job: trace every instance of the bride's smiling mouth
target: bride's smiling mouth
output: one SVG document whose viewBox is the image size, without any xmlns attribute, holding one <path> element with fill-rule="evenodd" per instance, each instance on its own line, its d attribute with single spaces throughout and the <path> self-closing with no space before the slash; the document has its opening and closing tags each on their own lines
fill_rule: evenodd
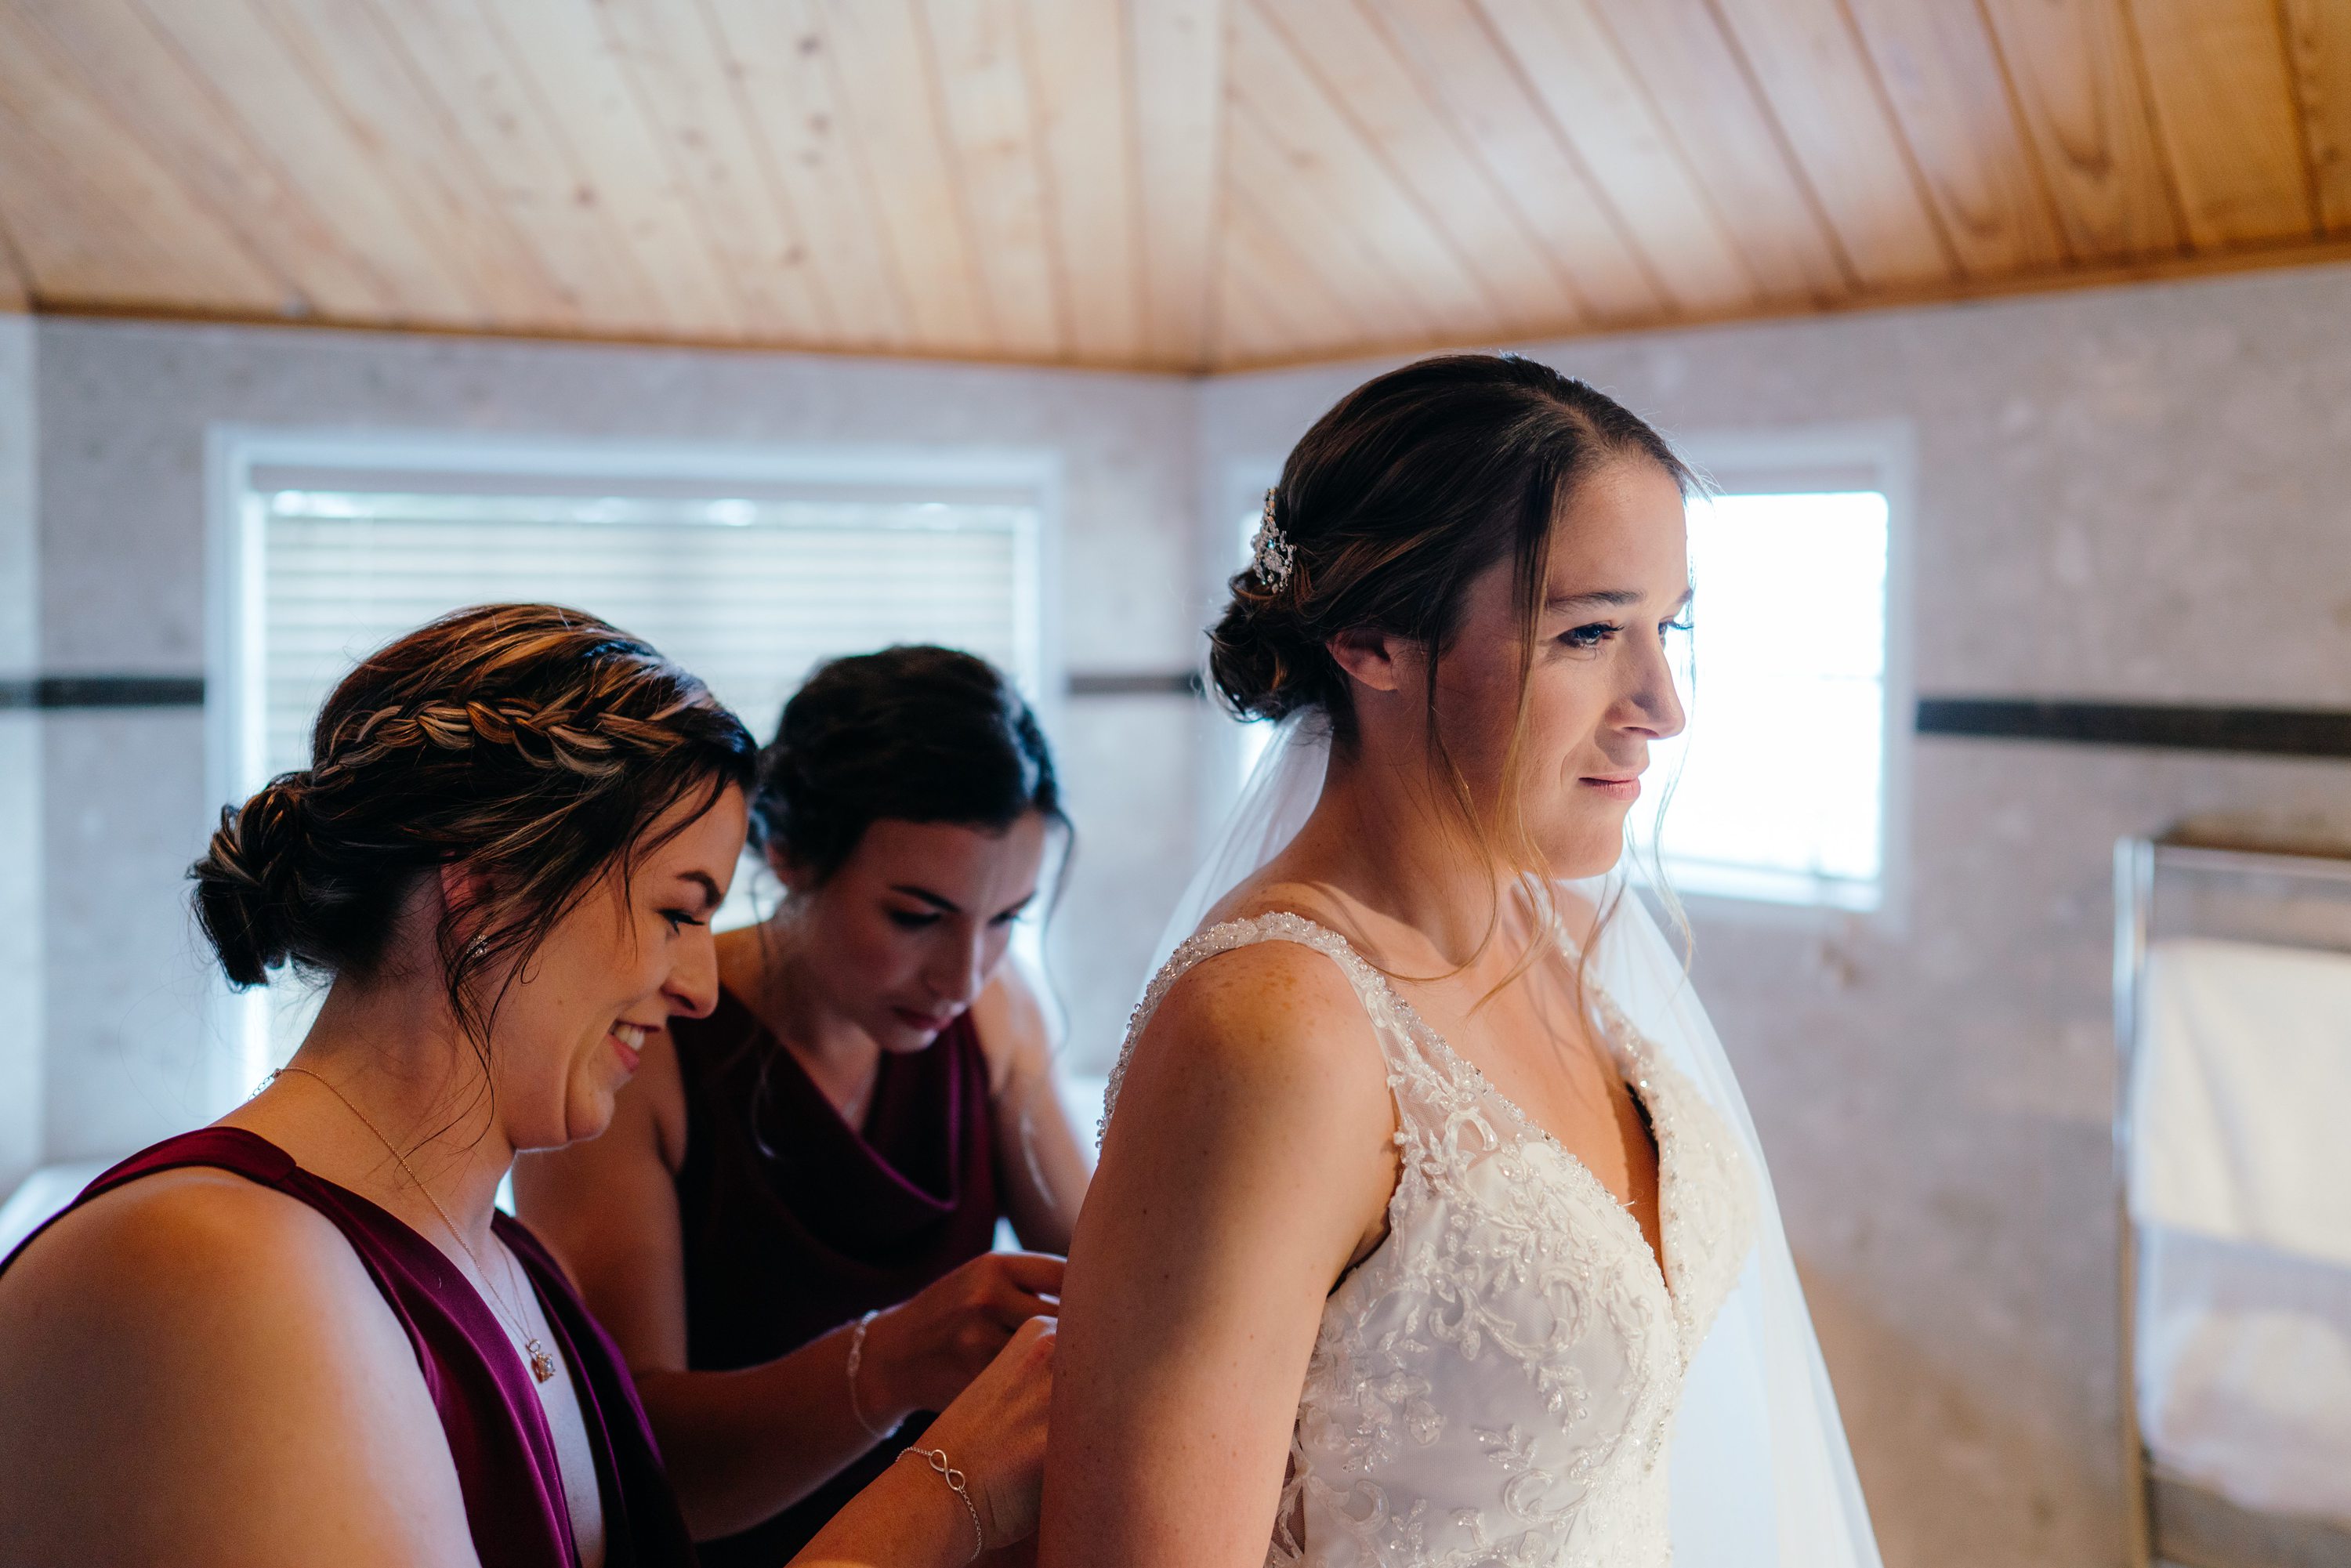
<svg viewBox="0 0 2351 1568">
<path fill-rule="evenodd" d="M 633 1076 L 641 1065 L 643 1042 L 650 1030 L 647 1026 L 617 1021 L 607 1034 L 625 1071 Z"/>
<path fill-rule="evenodd" d="M 1637 774 L 1625 777 L 1586 776 L 1578 779 L 1579 784 L 1593 790 L 1613 800 L 1628 803 L 1637 800 L 1641 791 L 1641 778 Z"/>
</svg>

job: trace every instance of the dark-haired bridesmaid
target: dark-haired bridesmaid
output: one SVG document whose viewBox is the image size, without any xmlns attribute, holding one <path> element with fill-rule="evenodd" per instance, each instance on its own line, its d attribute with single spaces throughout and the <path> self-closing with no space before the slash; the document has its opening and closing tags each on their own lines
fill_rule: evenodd
<svg viewBox="0 0 2351 1568">
<path fill-rule="evenodd" d="M 769 920 L 719 937 L 716 1007 L 646 1038 L 643 1064 L 603 1137 L 523 1163 L 516 1178 L 519 1210 L 565 1264 L 627 1358 L 705 1563 L 776 1563 L 796 1551 L 983 1369 L 1026 1319 L 1055 1312 L 1065 1252 L 1090 1167 L 1055 1092 L 1045 1009 L 1007 956 L 1016 920 L 1037 902 L 1050 841 L 1068 832 L 1050 755 L 1032 710 L 993 665 L 943 647 L 904 646 L 825 664 L 787 704 L 751 803 L 752 835 L 786 892 Z M 1029 1253 L 991 1252 L 998 1218 L 1008 1218 Z"/>
</svg>

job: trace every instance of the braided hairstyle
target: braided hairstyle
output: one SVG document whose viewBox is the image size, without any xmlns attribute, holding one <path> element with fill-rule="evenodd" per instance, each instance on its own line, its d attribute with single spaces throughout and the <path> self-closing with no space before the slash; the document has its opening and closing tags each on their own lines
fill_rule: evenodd
<svg viewBox="0 0 2351 1568">
<path fill-rule="evenodd" d="M 752 843 L 802 868 L 820 884 L 846 862 L 873 821 L 951 822 L 999 832 L 1032 810 L 1068 832 L 1052 757 L 1035 713 L 998 668 L 969 653 L 915 643 L 821 663 L 783 707 L 775 738 L 760 756 L 759 783 L 750 803 Z"/>
<path fill-rule="evenodd" d="M 285 962 L 316 974 L 367 976 L 381 962 L 405 898 L 420 878 L 460 862 L 479 876 L 482 901 L 437 934 L 452 1009 L 477 1042 L 486 1039 L 487 1011 L 475 999 L 474 980 L 495 965 L 523 959 L 606 873 L 626 877 L 653 842 L 646 830 L 682 800 L 705 810 L 729 786 L 749 788 L 756 747 L 745 727 L 695 678 L 641 641 L 579 611 L 544 604 L 492 604 L 451 612 L 370 655 L 340 683 L 321 709 L 312 737 L 312 767 L 278 776 L 241 806 L 225 808 L 205 854 L 191 867 L 196 916 L 232 984 L 250 988 Z"/>
</svg>

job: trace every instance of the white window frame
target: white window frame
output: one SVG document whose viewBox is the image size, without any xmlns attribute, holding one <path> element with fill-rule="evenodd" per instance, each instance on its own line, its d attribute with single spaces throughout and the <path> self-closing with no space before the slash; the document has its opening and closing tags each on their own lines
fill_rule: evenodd
<svg viewBox="0 0 2351 1568">
<path fill-rule="evenodd" d="M 1907 419 L 1780 427 L 1701 429 L 1668 436 L 1675 449 L 1708 484 L 1730 494 L 1790 494 L 1813 491 L 1873 490 L 1885 497 L 1887 511 L 1879 812 L 1880 851 L 1876 904 L 1864 911 L 1822 902 L 1800 902 L 1675 889 L 1693 915 L 1763 925 L 1837 925 L 1858 922 L 1897 934 L 1906 928 L 1911 870 L 1909 850 L 1915 690 L 1912 662 L 1913 512 L 1916 486 L 1916 431 Z M 1695 613 L 1705 614 L 1702 597 Z"/>
<path fill-rule="evenodd" d="M 214 424 L 206 433 L 207 603 L 204 719 L 207 833 L 221 806 L 244 800 L 266 783 L 262 648 L 258 632 L 266 523 L 260 507 L 248 504 L 253 474 L 261 467 L 342 468 L 374 476 L 391 473 L 611 480 L 619 485 L 653 481 L 883 489 L 902 497 L 909 487 L 935 486 L 947 500 L 958 490 L 1021 490 L 1033 497 L 1035 521 L 1016 535 L 1018 618 L 1035 631 L 1023 656 L 1036 688 L 1027 694 L 1049 735 L 1060 733 L 1066 675 L 1060 612 L 1061 547 L 1064 490 L 1063 459 L 1052 450 L 1001 447 L 625 441 L 467 432 L 311 430 Z M 266 1049 L 266 1007 L 261 989 L 238 994 L 221 983 L 211 1013 L 211 1080 L 230 1103 L 252 1092 Z"/>
</svg>

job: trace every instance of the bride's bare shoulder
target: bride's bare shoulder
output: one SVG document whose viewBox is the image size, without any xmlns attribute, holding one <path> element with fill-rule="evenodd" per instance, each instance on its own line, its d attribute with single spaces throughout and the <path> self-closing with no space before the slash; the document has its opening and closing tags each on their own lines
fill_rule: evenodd
<svg viewBox="0 0 2351 1568">
<path fill-rule="evenodd" d="M 1369 1103 L 1384 1104 L 1384 1066 L 1354 982 L 1329 953 L 1298 942 L 1267 938 L 1228 949 L 1196 961 L 1171 984 L 1138 1040 L 1128 1074 L 1129 1094 L 1151 1079 L 1170 1076 L 1256 1094 L 1309 1088 L 1323 1095 L 1361 1078 Z M 1227 916 L 1227 920 L 1275 912 L 1307 913 L 1292 903 Z M 1174 1070 L 1165 1076 L 1155 1070 L 1163 1061 Z"/>
</svg>

